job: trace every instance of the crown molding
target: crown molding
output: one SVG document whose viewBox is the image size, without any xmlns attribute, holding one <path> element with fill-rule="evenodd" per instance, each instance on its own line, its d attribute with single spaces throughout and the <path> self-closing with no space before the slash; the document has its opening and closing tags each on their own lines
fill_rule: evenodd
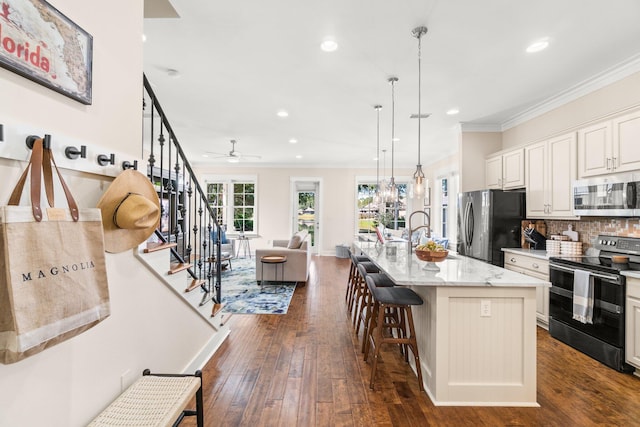
<svg viewBox="0 0 640 427">
<path fill-rule="evenodd" d="M 513 116 L 509 119 L 502 123 L 501 128 L 502 132 L 541 115 L 586 95 L 640 71 L 640 53 L 639 53 L 616 65 L 579 83 L 572 87 Z"/>
<path fill-rule="evenodd" d="M 501 124 L 497 124 L 485 123 L 487 124 L 480 123 L 476 123 L 460 122 L 460 132 L 500 132 L 503 130 Z"/>
</svg>

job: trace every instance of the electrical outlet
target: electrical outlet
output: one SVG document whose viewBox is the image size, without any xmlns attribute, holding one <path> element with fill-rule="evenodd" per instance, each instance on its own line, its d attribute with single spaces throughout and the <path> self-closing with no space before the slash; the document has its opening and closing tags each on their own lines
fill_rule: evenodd
<svg viewBox="0 0 640 427">
<path fill-rule="evenodd" d="M 490 317 L 491 315 L 491 300 L 481 300 L 480 303 L 480 317 Z"/>
</svg>

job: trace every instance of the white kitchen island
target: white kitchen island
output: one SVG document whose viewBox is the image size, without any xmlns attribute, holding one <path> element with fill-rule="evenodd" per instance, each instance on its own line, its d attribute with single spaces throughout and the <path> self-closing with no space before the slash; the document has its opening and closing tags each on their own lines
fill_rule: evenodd
<svg viewBox="0 0 640 427">
<path fill-rule="evenodd" d="M 410 287 L 424 299 L 424 305 L 412 307 L 425 389 L 435 405 L 468 406 L 538 406 L 536 399 L 536 286 L 551 286 L 546 282 L 463 256 L 452 254 L 437 264 L 441 271 L 427 271 L 423 269 L 425 262 L 418 260 L 413 252 L 409 257 L 406 243 L 397 243 L 397 256 L 387 256 L 385 248 L 368 242 L 356 242 L 355 247 L 366 255 L 398 285 Z"/>
</svg>

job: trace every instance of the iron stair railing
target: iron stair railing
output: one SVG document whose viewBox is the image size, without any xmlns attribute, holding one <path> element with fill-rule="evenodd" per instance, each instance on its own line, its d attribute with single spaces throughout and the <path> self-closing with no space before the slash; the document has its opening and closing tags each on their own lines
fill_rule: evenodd
<svg viewBox="0 0 640 427">
<path fill-rule="evenodd" d="M 171 261 L 184 265 L 190 265 L 186 270 L 203 292 L 201 306 L 211 301 L 215 304 L 221 304 L 221 228 L 214 211 L 209 204 L 207 195 L 199 183 L 157 98 L 147 78 L 143 75 L 144 92 L 143 97 L 143 117 L 150 120 L 143 120 L 143 151 L 149 152 L 147 175 L 155 186 L 161 201 L 161 223 L 155 234 L 162 243 L 177 243 L 171 250 Z M 211 231 L 216 229 L 214 242 Z M 168 144 L 164 133 L 168 135 Z M 212 294 L 212 284 L 215 292 Z"/>
</svg>

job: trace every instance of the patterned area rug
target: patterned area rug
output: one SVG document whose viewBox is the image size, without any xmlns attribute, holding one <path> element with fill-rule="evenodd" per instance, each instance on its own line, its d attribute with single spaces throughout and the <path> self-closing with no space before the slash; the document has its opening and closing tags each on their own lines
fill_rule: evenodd
<svg viewBox="0 0 640 427">
<path fill-rule="evenodd" d="M 286 314 L 295 288 L 297 284 L 290 282 L 265 282 L 264 286 L 258 285 L 256 281 L 255 268 L 255 258 L 232 259 L 232 270 L 226 269 L 222 272 L 222 292 L 223 312 L 241 314 Z"/>
</svg>

